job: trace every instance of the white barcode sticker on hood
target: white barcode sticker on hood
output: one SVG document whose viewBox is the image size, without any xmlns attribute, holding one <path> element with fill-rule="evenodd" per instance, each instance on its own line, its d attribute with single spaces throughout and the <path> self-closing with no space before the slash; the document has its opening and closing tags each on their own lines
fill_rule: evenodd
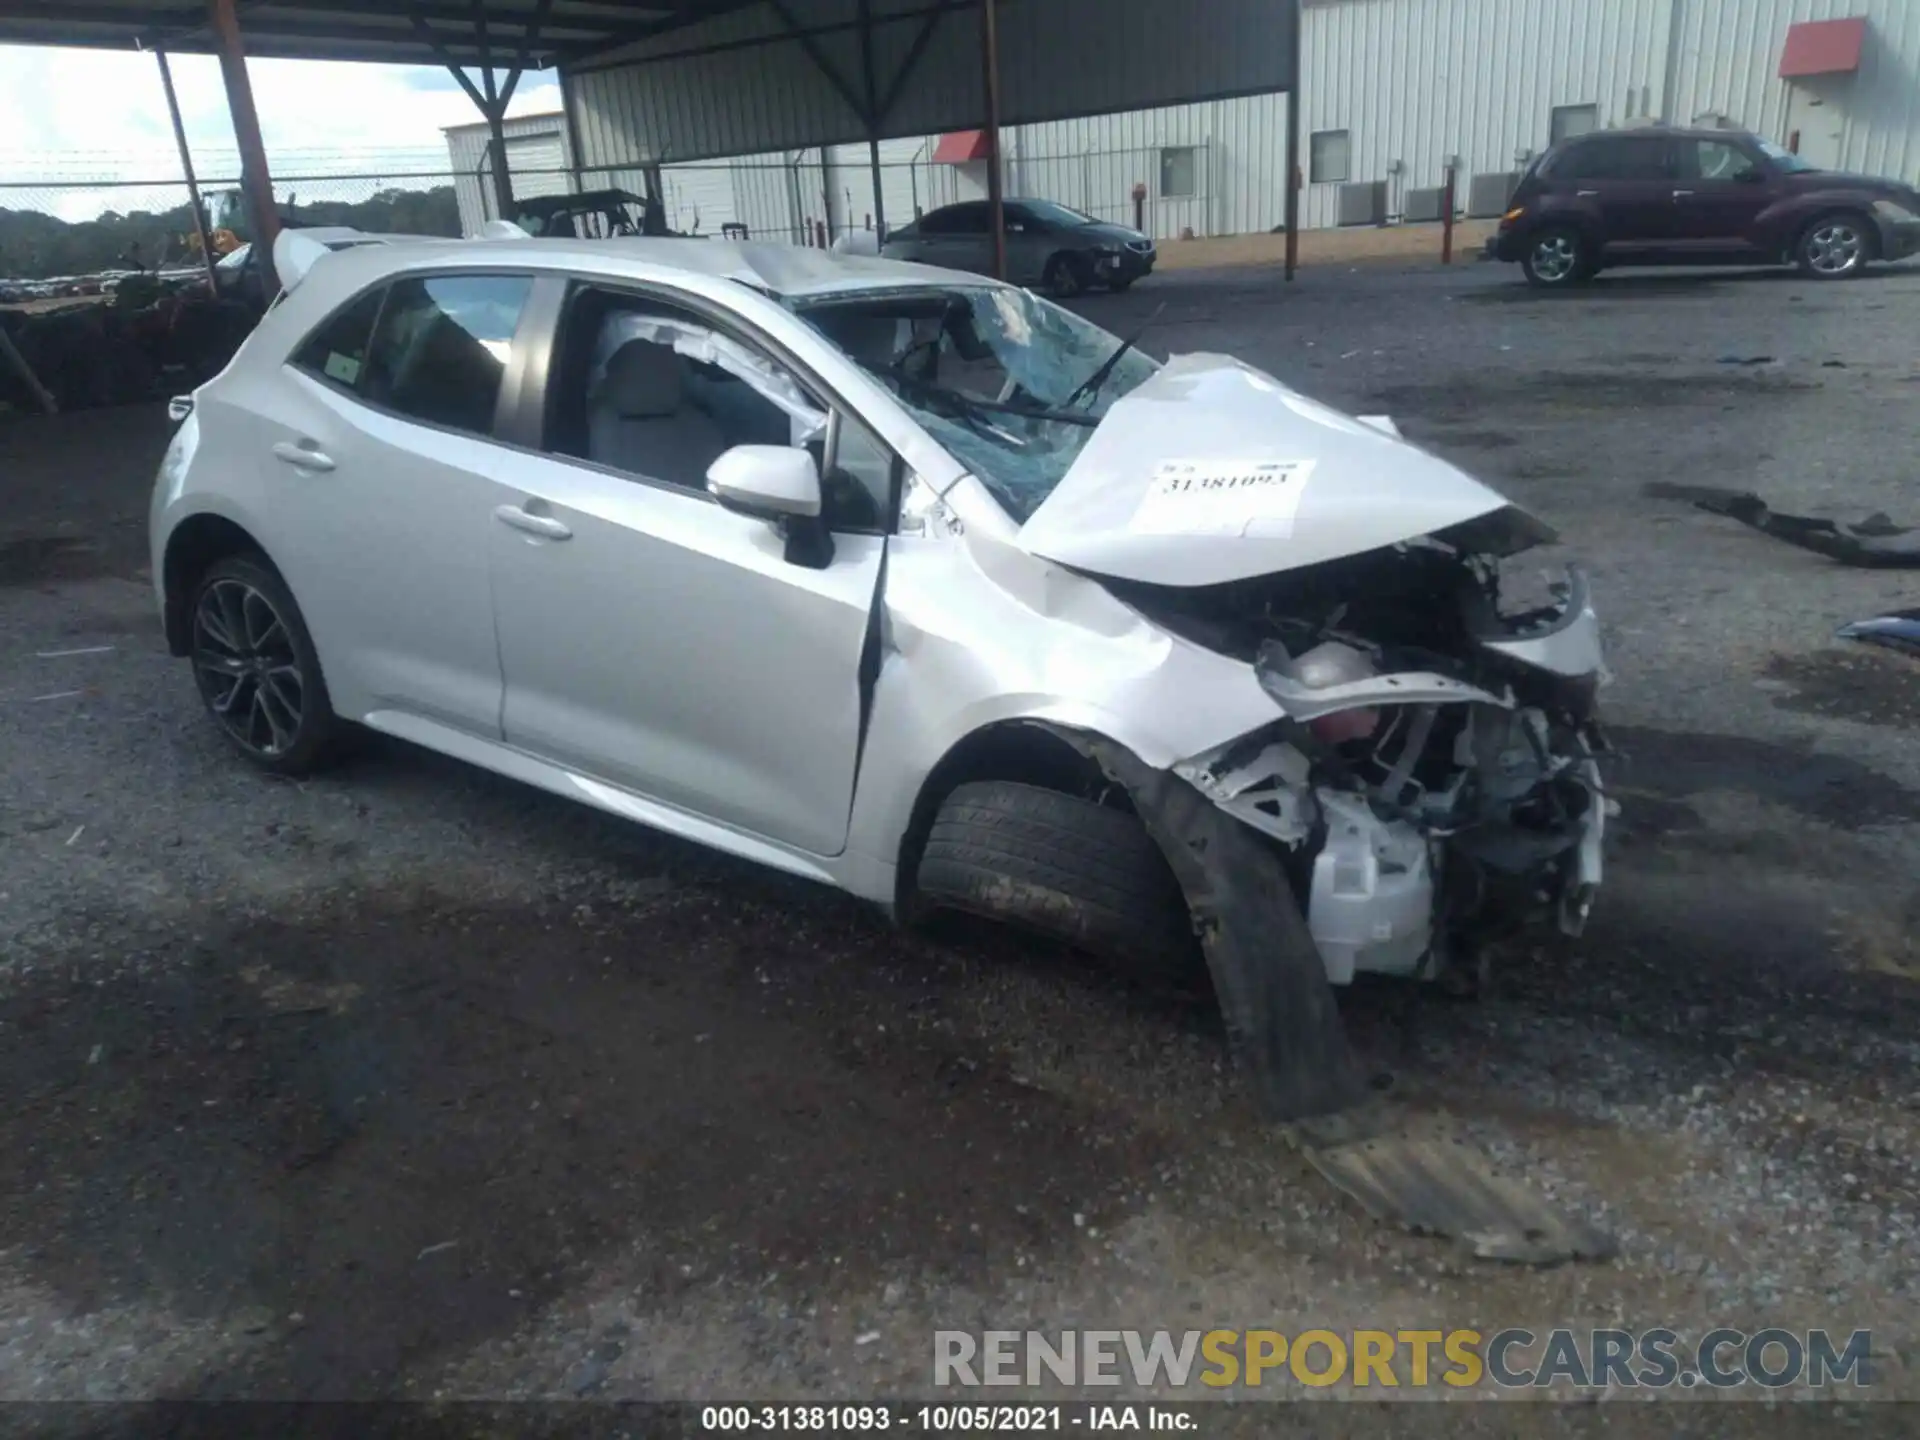
<svg viewBox="0 0 1920 1440">
<path fill-rule="evenodd" d="M 1279 461 L 1168 460 L 1159 464 L 1127 527 L 1135 533 L 1158 535 L 1242 535 L 1253 533 L 1282 539 L 1291 534 L 1295 514 L 1315 464 L 1311 459 Z"/>
</svg>

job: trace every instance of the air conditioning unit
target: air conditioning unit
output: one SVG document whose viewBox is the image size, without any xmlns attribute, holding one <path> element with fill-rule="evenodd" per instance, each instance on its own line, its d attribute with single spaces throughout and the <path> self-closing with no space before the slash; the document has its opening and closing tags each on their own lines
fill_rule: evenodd
<svg viewBox="0 0 1920 1440">
<path fill-rule="evenodd" d="M 1337 223 L 1341 226 L 1376 225 L 1384 224 L 1387 212 L 1387 182 L 1379 181 L 1343 184 L 1338 189 Z"/>
<path fill-rule="evenodd" d="M 1405 192 L 1402 210 L 1402 219 L 1409 223 L 1438 221 L 1443 218 L 1444 188 L 1410 188 Z"/>
<path fill-rule="evenodd" d="M 1519 181 L 1521 172 L 1512 171 L 1474 175 L 1468 185 L 1466 214 L 1470 218 L 1491 218 L 1503 214 L 1508 207 L 1508 202 Z"/>
</svg>

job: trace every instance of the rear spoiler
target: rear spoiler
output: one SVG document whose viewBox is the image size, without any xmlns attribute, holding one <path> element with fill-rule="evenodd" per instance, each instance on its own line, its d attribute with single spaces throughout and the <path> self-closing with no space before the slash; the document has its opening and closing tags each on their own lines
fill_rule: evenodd
<svg viewBox="0 0 1920 1440">
<path fill-rule="evenodd" d="M 273 246 L 274 268 L 283 293 L 291 293 L 317 260 L 334 250 L 399 241 L 444 241 L 444 237 L 360 232 L 336 227 L 325 227 L 316 231 L 288 228 L 280 232 Z M 511 222 L 495 220 L 482 226 L 478 239 L 511 239 L 530 238 L 527 231 Z"/>
<path fill-rule="evenodd" d="M 308 236 L 296 229 L 282 229 L 275 240 L 272 253 L 274 271 L 283 291 L 290 293 L 295 289 L 315 262 L 331 252 L 326 243 Z"/>
</svg>

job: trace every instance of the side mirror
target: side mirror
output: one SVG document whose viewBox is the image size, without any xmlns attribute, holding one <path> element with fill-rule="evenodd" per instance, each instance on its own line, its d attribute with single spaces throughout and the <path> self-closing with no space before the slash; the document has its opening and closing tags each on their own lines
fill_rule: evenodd
<svg viewBox="0 0 1920 1440">
<path fill-rule="evenodd" d="M 708 490 L 726 509 L 775 523 L 791 519 L 818 519 L 822 508 L 822 489 L 818 463 L 804 450 L 787 446 L 744 444 L 729 449 L 713 462 L 707 473 Z"/>
</svg>

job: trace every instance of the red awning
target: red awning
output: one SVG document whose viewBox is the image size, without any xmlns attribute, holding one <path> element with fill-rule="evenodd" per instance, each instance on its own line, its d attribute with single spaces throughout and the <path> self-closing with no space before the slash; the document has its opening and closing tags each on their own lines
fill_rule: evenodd
<svg viewBox="0 0 1920 1440">
<path fill-rule="evenodd" d="M 1778 72 L 1782 78 L 1800 78 L 1856 72 L 1859 66 L 1867 24 L 1865 16 L 1844 19 L 1798 23 L 1790 25 Z"/>
<path fill-rule="evenodd" d="M 983 130 L 970 130 L 944 134 L 938 142 L 932 157 L 933 164 L 959 164 L 988 159 L 992 149 L 987 133 Z"/>
</svg>

